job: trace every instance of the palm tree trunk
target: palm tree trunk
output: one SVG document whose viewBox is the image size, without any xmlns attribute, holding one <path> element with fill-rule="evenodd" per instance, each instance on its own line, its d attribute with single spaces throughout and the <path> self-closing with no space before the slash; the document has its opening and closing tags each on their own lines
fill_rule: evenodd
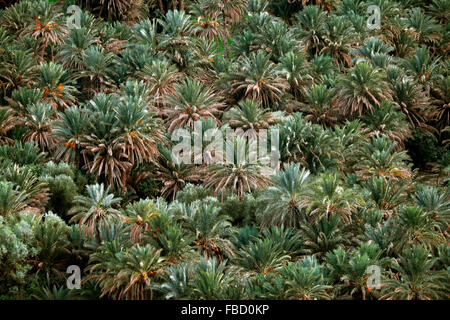
<svg viewBox="0 0 450 320">
<path fill-rule="evenodd" d="M 229 54 L 228 41 L 228 37 L 225 37 L 224 42 L 225 57 L 228 58 L 229 58 Z"/>
<path fill-rule="evenodd" d="M 185 5 L 184 0 L 180 0 L 180 11 L 184 11 L 185 9 Z"/>
<path fill-rule="evenodd" d="M 178 0 L 173 0 L 173 11 L 177 10 L 178 4 Z"/>
<path fill-rule="evenodd" d="M 226 20 L 226 14 L 224 10 L 222 10 L 222 15 L 224 26 L 224 45 L 225 57 L 228 58 L 229 58 L 228 38 L 228 32 Z"/>
<path fill-rule="evenodd" d="M 159 8 L 163 15 L 164 14 L 165 14 L 164 6 L 162 0 L 158 0 Z"/>
<path fill-rule="evenodd" d="M 77 169 L 80 169 L 80 163 L 81 159 L 80 154 L 77 150 L 75 153 L 75 165 Z"/>
</svg>

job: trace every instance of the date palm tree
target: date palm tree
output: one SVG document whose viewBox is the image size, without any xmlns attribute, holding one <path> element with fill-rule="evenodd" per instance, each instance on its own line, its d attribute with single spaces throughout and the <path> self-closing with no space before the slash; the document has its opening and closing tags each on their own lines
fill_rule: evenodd
<svg viewBox="0 0 450 320">
<path fill-rule="evenodd" d="M 49 195 L 48 184 L 40 180 L 36 173 L 28 166 L 19 166 L 15 164 L 4 168 L 3 173 L 0 177 L 0 179 L 13 183 L 17 191 L 25 193 L 26 197 L 24 201 L 27 206 L 26 209 L 34 212 L 38 212 L 42 213 L 48 201 Z"/>
<path fill-rule="evenodd" d="M 389 19 L 387 25 L 383 27 L 382 32 L 388 43 L 393 47 L 395 55 L 400 58 L 404 58 L 414 52 L 414 46 L 417 44 L 414 40 L 417 36 L 414 30 L 410 28 L 405 28 L 402 22 L 397 19 Z"/>
<path fill-rule="evenodd" d="M 450 18 L 448 10 L 449 3 L 445 0 L 434 0 L 428 7 L 429 13 L 440 22 L 448 22 Z"/>
<path fill-rule="evenodd" d="M 50 299 L 107 299 L 120 300 L 181 299 L 253 300 L 264 299 L 448 299 L 450 184 L 449 152 L 450 136 L 450 0 L 191 0 L 50 0 L 0 1 L 0 132 L 0 297 Z M 61 287 L 67 265 L 79 265 L 83 273 L 83 289 L 69 292 Z M 373 290 L 368 266 L 380 266 L 380 288 Z M 374 13 L 366 10 L 373 4 L 382 12 L 380 29 L 370 27 Z M 82 7 L 80 15 L 65 11 L 74 3 Z"/>
<path fill-rule="evenodd" d="M 390 300 L 396 299 L 409 300 L 427 300 L 444 298 L 446 295 L 444 292 L 448 291 L 448 287 L 443 280 L 446 275 L 446 270 L 438 271 L 432 269 L 436 262 L 434 258 L 430 259 L 428 250 L 424 247 L 416 245 L 405 250 L 398 260 L 394 262 L 393 268 L 399 273 L 391 279 L 385 280 L 385 285 L 383 289 L 383 295 L 379 298 Z"/>
<path fill-rule="evenodd" d="M 325 174 L 318 178 L 318 180 L 312 187 L 312 195 L 306 199 L 309 205 L 309 214 L 320 219 L 321 217 L 333 214 L 340 216 L 343 222 L 352 222 L 352 215 L 358 207 L 360 207 L 364 204 L 362 197 L 354 190 L 348 188 L 344 188 L 340 182 L 339 177 L 335 174 Z"/>
<path fill-rule="evenodd" d="M 383 211 L 388 216 L 392 214 L 394 209 L 400 205 L 405 199 L 405 192 L 406 186 L 398 183 L 393 180 L 389 180 L 383 176 L 369 178 L 363 182 L 362 187 L 367 191 L 366 196 L 366 203 L 370 203 L 374 206 Z"/>
<path fill-rule="evenodd" d="M 38 84 L 43 93 L 42 97 L 45 102 L 57 108 L 61 109 L 73 106 L 76 101 L 75 95 L 77 91 L 69 77 L 69 72 L 61 65 L 51 62 L 42 64 L 39 68 L 40 75 Z"/>
<path fill-rule="evenodd" d="M 231 217 L 221 214 L 220 213 L 220 208 L 214 205 L 213 203 L 209 204 L 205 202 L 201 203 L 198 200 L 190 205 L 182 205 L 183 209 L 182 211 L 181 222 L 188 232 L 191 233 L 194 238 L 194 242 L 205 258 L 212 257 L 218 257 L 221 261 L 225 256 L 234 257 L 234 247 L 231 238 L 235 233 L 235 229 L 231 225 Z"/>
<path fill-rule="evenodd" d="M 118 299 L 121 286 L 114 278 L 119 271 L 115 269 L 120 265 L 121 260 L 123 259 L 125 243 L 120 243 L 118 239 L 113 239 L 105 242 L 97 247 L 95 252 L 90 256 L 90 262 L 91 262 L 87 271 L 89 271 L 88 281 L 93 282 L 98 284 L 101 290 L 100 297 L 107 296 Z"/>
<path fill-rule="evenodd" d="M 46 50 L 50 45 L 50 50 L 51 52 L 50 57 L 53 61 L 53 46 L 63 44 L 63 39 L 67 34 L 67 30 L 63 27 L 62 18 L 62 13 L 56 12 L 55 5 L 47 1 L 38 1 L 30 8 L 35 22 L 34 24 L 30 24 L 24 29 L 23 34 L 25 36 L 30 36 L 39 41 L 40 53 L 40 58 L 43 59 L 46 54 Z"/>
<path fill-rule="evenodd" d="M 79 148 L 81 143 L 81 137 L 83 137 L 87 131 L 88 127 L 88 122 L 87 113 L 85 109 L 77 107 L 66 108 L 63 113 L 59 113 L 59 119 L 55 121 L 52 133 L 56 138 L 59 146 L 55 152 L 56 159 L 61 159 L 66 162 L 75 162 L 76 167 L 80 167 L 80 152 Z"/>
<path fill-rule="evenodd" d="M 326 12 L 321 10 L 319 6 L 313 5 L 308 5 L 303 8 L 303 10 L 298 13 L 296 17 L 300 24 L 301 24 L 301 28 L 299 32 L 308 49 L 312 55 L 318 54 L 321 49 L 324 40 L 325 30 Z"/>
<path fill-rule="evenodd" d="M 158 150 L 156 144 L 163 142 L 164 138 L 160 127 L 162 122 L 157 118 L 155 114 L 149 111 L 145 103 L 146 97 L 142 100 L 136 95 L 127 96 L 114 108 L 115 114 L 118 124 L 118 131 L 123 134 L 117 138 L 117 142 L 123 146 L 126 159 L 134 165 L 141 164 L 155 159 L 158 154 Z M 142 83 L 135 82 L 130 84 L 134 88 L 142 87 Z"/>
<path fill-rule="evenodd" d="M 266 228 L 262 230 L 261 235 L 262 239 L 269 239 L 281 245 L 282 250 L 292 258 L 294 259 L 301 254 L 302 247 L 303 247 L 301 235 L 299 233 L 295 228 L 287 228 L 283 226 L 279 227 L 277 226 L 273 226 L 270 228 Z M 258 235 L 250 235 L 249 242 L 252 237 L 256 237 Z"/>
<path fill-rule="evenodd" d="M 245 98 L 249 98 L 253 100 L 261 102 L 263 108 L 273 108 L 274 103 L 278 103 L 282 102 L 283 91 L 289 88 L 287 81 L 282 76 L 276 65 L 270 61 L 270 56 L 261 51 L 255 53 L 251 53 L 249 57 L 244 57 L 238 60 L 238 63 L 224 76 L 223 81 L 229 83 L 232 95 L 236 95 L 237 99 Z"/>
<path fill-rule="evenodd" d="M 119 300 L 125 299 L 130 300 L 147 300 L 153 298 L 152 283 L 157 276 L 162 273 L 162 265 L 164 258 L 160 256 L 162 250 L 157 250 L 149 244 L 142 246 L 138 245 L 127 248 L 120 244 L 118 240 L 113 240 L 105 243 L 98 247 L 96 251 L 90 256 L 89 278 L 99 283 L 101 288 L 101 297 L 106 296 Z"/>
<path fill-rule="evenodd" d="M 264 239 L 256 239 L 252 241 L 246 246 L 240 249 L 237 253 L 237 263 L 249 272 L 262 273 L 266 274 L 269 272 L 278 271 L 290 258 L 290 256 L 286 254 L 282 248 L 280 243 L 277 243 L 270 239 L 266 238 Z"/>
<path fill-rule="evenodd" d="M 226 263 L 214 258 L 210 259 L 202 259 L 196 273 L 192 276 L 191 284 L 193 288 L 193 297 L 197 299 L 215 299 L 219 300 L 224 299 L 232 299 L 237 297 L 233 294 L 239 285 L 235 285 L 236 276 L 233 268 L 227 267 Z"/>
<path fill-rule="evenodd" d="M 125 256 L 122 267 L 117 275 L 119 279 L 119 283 L 122 282 L 127 284 L 121 293 L 121 295 L 131 299 L 140 299 L 144 300 L 153 298 L 153 293 L 151 289 L 152 280 L 157 274 L 161 273 L 161 268 L 164 257 L 160 257 L 160 250 L 156 250 L 149 245 L 141 247 L 138 243 L 136 246 L 131 247 Z M 149 287 L 150 295 L 146 292 Z"/>
<path fill-rule="evenodd" d="M 21 87 L 21 88 L 14 90 L 11 95 L 11 98 L 5 97 L 5 99 L 18 114 L 18 115 L 23 116 L 26 112 L 26 107 L 27 107 L 33 104 L 39 103 L 42 97 L 42 91 L 38 89 L 30 89 L 26 87 Z"/>
<path fill-rule="evenodd" d="M 430 129 L 430 127 L 425 123 L 434 116 L 434 112 L 427 110 L 431 102 L 425 93 L 423 87 L 415 81 L 407 77 L 397 78 L 392 85 L 393 91 L 392 97 L 395 103 L 399 105 L 402 111 L 406 116 L 413 128 L 418 127 L 426 129 Z"/>
<path fill-rule="evenodd" d="M 150 64 L 146 64 L 143 69 L 142 69 L 137 73 L 138 77 L 143 79 L 148 86 L 149 84 L 148 95 L 153 97 L 153 103 L 158 107 L 162 107 L 164 101 L 164 97 L 168 95 L 176 95 L 175 86 L 182 78 L 182 75 L 174 65 L 170 64 L 170 62 L 166 60 L 153 60 Z"/>
<path fill-rule="evenodd" d="M 399 107 L 389 100 L 383 100 L 380 106 L 375 108 L 373 114 L 369 115 L 366 115 L 362 118 L 368 131 L 370 137 L 379 135 L 383 135 L 398 143 L 398 147 L 403 148 L 405 140 L 412 137 L 409 123 L 408 123 L 406 115 L 402 113 Z"/>
<path fill-rule="evenodd" d="M 290 299 L 301 300 L 327 300 L 332 297 L 327 293 L 331 287 L 328 283 L 327 279 L 325 278 L 323 270 L 315 259 L 306 259 L 302 261 L 291 262 L 279 271 L 286 282 L 286 293 Z"/>
<path fill-rule="evenodd" d="M 148 231 L 151 221 L 157 217 L 161 214 L 159 209 L 155 203 L 149 199 L 141 200 L 128 205 L 125 211 L 125 217 L 124 222 L 132 225 L 130 233 L 131 241 L 134 243 L 138 243 L 142 241 L 142 233 Z"/>
<path fill-rule="evenodd" d="M 439 127 L 441 130 L 450 124 L 450 76 L 441 76 L 434 82 L 434 86 L 431 90 L 436 93 L 437 98 L 433 103 L 436 107 L 435 118 L 438 123 Z"/>
<path fill-rule="evenodd" d="M 381 15 L 382 17 L 386 17 L 388 21 L 393 19 L 394 18 L 398 17 L 402 9 L 400 5 L 397 2 L 389 0 L 374 0 L 373 3 L 374 4 L 378 6 L 379 6 Z"/>
<path fill-rule="evenodd" d="M 133 165 L 128 158 L 127 151 L 124 147 L 123 141 L 118 139 L 121 133 L 126 134 L 118 129 L 118 120 L 115 114 L 115 109 L 120 102 L 116 96 L 101 94 L 97 94 L 87 105 L 89 134 L 82 137 L 83 138 L 80 145 L 81 150 L 80 152 L 83 157 L 84 167 L 90 173 L 104 178 L 109 187 L 113 185 L 119 186 L 123 189 L 126 188 L 126 184 L 129 172 Z"/>
<path fill-rule="evenodd" d="M 323 54 L 321 55 L 315 55 L 311 60 L 311 74 L 315 80 L 314 82 L 318 84 L 322 84 L 326 85 L 330 87 L 335 87 L 337 74 L 337 65 L 333 62 L 333 58 L 327 55 Z"/>
<path fill-rule="evenodd" d="M 69 244 L 67 236 L 69 228 L 62 219 L 62 218 L 50 211 L 42 215 L 38 218 L 34 227 L 35 229 L 35 237 L 36 245 L 41 248 L 39 253 L 36 258 L 36 262 L 38 270 L 37 273 L 41 272 L 45 272 L 47 279 L 47 285 L 51 284 L 50 278 L 61 277 L 62 273 L 61 270 L 64 265 L 65 256 L 67 253 L 67 249 Z"/>
<path fill-rule="evenodd" d="M 83 63 L 83 55 L 87 49 L 96 43 L 92 30 L 82 27 L 84 28 L 75 28 L 70 30 L 67 37 L 64 38 L 64 42 L 61 46 L 56 56 L 56 60 L 61 64 L 69 68 L 82 69 Z"/>
<path fill-rule="evenodd" d="M 295 113 L 289 116 L 283 125 L 279 127 L 279 140 L 281 160 L 299 162 L 313 173 L 323 172 L 328 169 L 335 167 L 343 156 L 340 149 L 335 147 L 338 142 L 338 138 L 328 130 L 323 129 L 321 125 L 309 123 L 301 113 Z"/>
<path fill-rule="evenodd" d="M 84 166 L 89 172 L 99 176 L 103 176 L 108 185 L 117 185 L 125 191 L 132 167 L 155 159 L 158 153 L 156 143 L 164 141 L 160 130 L 159 119 L 155 117 L 153 113 L 148 111 L 147 97 L 141 83 L 135 82 L 126 82 L 122 88 L 125 92 L 123 96 L 98 94 L 85 105 L 86 116 L 82 116 L 76 111 L 69 116 L 76 118 L 77 131 L 82 131 L 83 126 L 86 122 L 85 134 L 77 139 L 72 146 L 74 150 L 81 149 L 80 153 L 83 157 Z M 81 138 L 80 145 L 75 143 Z M 65 135 L 65 132 L 60 132 Z"/>
<path fill-rule="evenodd" d="M 71 290 L 65 287 L 59 287 L 59 288 L 54 285 L 51 289 L 47 287 L 41 288 L 39 292 L 34 297 L 39 300 L 70 300 L 75 298 L 76 296 Z"/>
<path fill-rule="evenodd" d="M 421 48 L 415 47 L 415 54 L 408 58 L 403 61 L 403 65 L 409 75 L 410 75 L 419 83 L 424 87 L 429 96 L 430 90 L 429 80 L 431 80 L 435 73 L 433 72 L 438 66 L 439 57 L 434 59 L 430 54 L 428 48 L 425 46 L 419 47 Z"/>
<path fill-rule="evenodd" d="M 436 20 L 426 15 L 421 8 L 415 8 L 410 9 L 409 14 L 405 21 L 405 25 L 407 28 L 411 28 L 417 33 L 419 42 L 422 43 L 436 44 L 439 40 L 441 36 L 440 31 L 440 25 L 438 25 Z"/>
<path fill-rule="evenodd" d="M 3 158 L 5 160 L 9 160 L 18 165 L 23 166 L 37 164 L 43 164 L 46 160 L 47 154 L 40 151 L 39 147 L 32 142 L 27 142 L 22 144 L 22 141 L 16 141 L 15 145 L 6 145 L 0 146 L 0 158 Z"/>
<path fill-rule="evenodd" d="M 394 49 L 389 45 L 384 43 L 382 39 L 376 38 L 369 38 L 362 45 L 352 52 L 355 56 L 352 60 L 361 61 L 370 61 L 374 66 L 382 68 L 386 68 L 391 65 L 392 65 L 394 61 L 390 54 Z"/>
<path fill-rule="evenodd" d="M 97 93 L 106 91 L 106 89 L 112 85 L 111 81 L 108 76 L 108 72 L 111 65 L 114 64 L 115 57 L 113 53 L 107 52 L 102 46 L 94 45 L 90 45 L 82 54 L 81 60 L 82 68 L 80 74 L 87 83 L 85 86 L 86 90 L 90 97 Z"/>
<path fill-rule="evenodd" d="M 311 88 L 306 88 L 304 91 L 305 102 L 302 106 L 302 110 L 308 113 L 306 119 L 314 123 L 321 124 L 324 128 L 332 125 L 337 122 L 337 118 L 334 113 L 333 102 L 333 98 L 335 94 L 335 90 L 326 86 L 321 84 L 317 84 L 312 86 Z"/>
<path fill-rule="evenodd" d="M 373 57 L 378 54 L 388 54 L 392 52 L 393 48 L 389 45 L 384 43 L 382 39 L 378 38 L 372 38 L 374 37 L 367 39 L 363 44 L 353 51 L 353 55 L 358 56 L 363 59 L 372 60 Z"/>
<path fill-rule="evenodd" d="M 164 269 L 164 274 L 160 277 L 162 278 L 161 283 L 155 286 L 155 290 L 162 293 L 165 299 L 169 300 L 172 299 L 181 299 L 187 297 L 191 297 L 193 288 L 189 285 L 189 281 L 191 280 L 195 270 L 195 266 L 191 263 L 186 263 L 185 262 L 170 266 Z"/>
<path fill-rule="evenodd" d="M 5 44 L 6 49 L 4 53 L 2 52 L 3 57 L 1 61 L 2 65 L 0 68 L 0 87 L 5 94 L 10 90 L 16 88 L 18 89 L 22 86 L 31 86 L 34 82 L 38 70 L 36 58 L 30 52 L 14 48 L 8 49 L 7 45 Z"/>
<path fill-rule="evenodd" d="M 387 82 L 385 80 L 387 75 L 379 68 L 375 68 L 368 62 L 359 62 L 351 69 L 347 75 L 342 77 L 338 83 L 337 92 L 337 99 L 336 108 L 341 112 L 345 114 L 359 115 L 360 117 L 364 112 L 373 112 L 373 105 L 380 105 L 382 100 L 385 99 L 391 98 L 391 90 Z"/>
<path fill-rule="evenodd" d="M 273 20 L 268 23 L 263 24 L 259 29 L 256 45 L 258 49 L 270 53 L 272 61 L 280 62 L 282 57 L 292 52 L 296 52 L 299 50 L 304 50 L 305 48 L 301 46 L 295 31 L 282 21 Z M 288 68 L 292 68 L 292 64 L 291 66 Z"/>
<path fill-rule="evenodd" d="M 216 46 L 217 51 L 219 50 L 218 41 L 220 39 L 225 39 L 227 30 L 222 27 L 217 16 L 209 10 L 208 6 L 204 6 L 204 1 L 200 1 L 196 3 L 194 2 L 191 6 L 191 13 L 198 18 L 196 24 L 200 27 L 200 31 L 198 33 L 200 37 L 210 40 L 216 40 Z"/>
<path fill-rule="evenodd" d="M 6 216 L 18 213 L 25 209 L 26 205 L 26 193 L 23 191 L 18 191 L 11 182 L 1 181 L 0 184 L 0 216 Z"/>
<path fill-rule="evenodd" d="M 219 98 L 210 87 L 204 87 L 201 82 L 191 78 L 188 78 L 175 88 L 175 94 L 166 96 L 163 101 L 166 106 L 163 110 L 163 114 L 167 116 L 168 129 L 171 133 L 174 129 L 186 127 L 191 128 L 195 127 L 193 122 L 198 121 L 202 118 L 211 118 L 216 119 L 220 112 L 220 110 L 224 105 Z"/>
<path fill-rule="evenodd" d="M 69 214 L 72 215 L 71 221 L 78 222 L 80 226 L 84 226 L 83 231 L 88 237 L 94 237 L 98 240 L 100 240 L 100 231 L 98 230 L 120 221 L 120 211 L 113 207 L 122 199 L 114 197 L 114 195 L 110 193 L 110 187 L 105 188 L 103 184 L 100 185 L 96 184 L 93 185 L 86 186 L 87 196 L 77 196 L 73 199 L 75 204 L 73 208 L 69 210 Z"/>
<path fill-rule="evenodd" d="M 191 164 L 184 164 L 176 155 L 172 153 L 172 150 L 163 146 L 159 146 L 159 152 L 160 156 L 156 165 L 157 169 L 156 175 L 156 179 L 162 183 L 163 187 L 161 190 L 161 196 L 174 200 L 178 191 L 183 189 L 186 184 L 201 181 L 202 177 L 195 166 Z"/>
<path fill-rule="evenodd" d="M 372 290 L 368 285 L 368 276 L 365 272 L 369 266 L 377 266 L 380 268 L 385 267 L 388 262 L 387 258 L 380 258 L 383 252 L 376 243 L 369 242 L 361 243 L 360 247 L 351 250 L 346 250 L 341 247 L 326 254 L 327 266 L 331 269 L 331 273 L 336 280 L 345 282 L 342 286 L 338 285 L 337 287 L 341 294 L 353 297 L 356 295 L 361 295 L 361 297 L 364 301 L 371 294 Z"/>
<path fill-rule="evenodd" d="M 302 89 L 314 80 L 310 74 L 311 68 L 303 54 L 299 53 L 294 53 L 293 51 L 289 51 L 289 52 L 280 58 L 282 72 L 286 78 L 291 88 L 291 92 L 295 98 L 299 98 L 302 93 Z"/>
<path fill-rule="evenodd" d="M 416 204 L 421 207 L 430 214 L 430 218 L 435 220 L 439 222 L 444 226 L 448 224 L 448 219 L 450 212 L 450 207 L 449 190 L 442 191 L 437 188 L 429 186 L 420 186 L 417 190 L 413 198 Z"/>
<path fill-rule="evenodd" d="M 188 74 L 194 77 L 200 81 L 205 84 L 214 83 L 218 78 L 217 72 L 216 68 L 221 64 L 230 62 L 226 60 L 217 53 L 217 44 L 203 38 L 194 38 L 192 46 L 192 53 L 189 67 Z M 206 69 L 209 72 L 205 72 Z"/>
<path fill-rule="evenodd" d="M 259 130 L 267 129 L 274 122 L 274 118 L 272 113 L 260 108 L 260 104 L 252 100 L 247 99 L 243 101 L 239 102 L 238 106 L 233 108 L 224 114 L 223 119 L 228 124 L 233 128 L 238 128 L 243 130 L 243 137 L 250 137 L 256 140 Z"/>
<path fill-rule="evenodd" d="M 188 45 L 192 43 L 191 35 L 195 34 L 199 28 L 193 21 L 190 16 L 183 11 L 174 10 L 174 11 L 169 10 L 165 15 L 163 19 L 157 19 L 158 23 L 162 28 L 161 36 L 159 40 L 158 47 L 166 53 L 169 58 L 181 68 L 187 67 L 188 63 L 189 49 Z"/>
<path fill-rule="evenodd" d="M 280 171 L 275 175 L 271 177 L 274 185 L 267 188 L 258 198 L 264 206 L 258 211 L 258 218 L 259 222 L 262 226 L 277 225 L 283 225 L 289 227 L 295 227 L 299 225 L 302 220 L 302 216 L 307 205 L 304 200 L 308 194 L 309 189 L 308 186 L 311 179 L 309 171 L 304 168 L 300 169 L 300 165 L 291 163 L 284 166 L 284 169 Z"/>
<path fill-rule="evenodd" d="M 256 154 L 252 154 L 250 144 L 243 137 L 236 137 L 231 141 L 226 141 L 227 157 L 222 164 L 215 164 L 206 169 L 208 174 L 204 182 L 205 187 L 214 189 L 215 194 L 221 193 L 222 200 L 226 189 L 234 193 L 242 200 L 245 192 L 251 192 L 256 189 L 260 189 L 268 185 L 270 181 L 263 171 L 266 167 L 257 163 L 256 158 Z M 228 158 L 231 149 L 233 158 Z"/>
<path fill-rule="evenodd" d="M 50 105 L 40 103 L 38 104 L 29 106 L 27 109 L 28 112 L 27 117 L 25 124 L 28 128 L 28 131 L 24 137 L 24 141 L 30 141 L 34 142 L 38 146 L 39 146 L 42 152 L 47 151 L 53 151 L 56 144 L 56 138 L 52 134 L 52 125 L 51 123 L 52 117 L 55 111 Z"/>
<path fill-rule="evenodd" d="M 9 28 L 12 32 L 17 32 L 24 29 L 25 25 L 31 20 L 30 13 L 31 8 L 33 4 L 27 1 L 20 1 L 11 6 L 7 8 L 5 7 L 4 13 L 1 20 L 3 26 Z"/>
<path fill-rule="evenodd" d="M 324 31 L 323 40 L 324 46 L 319 52 L 319 54 L 326 53 L 335 58 L 338 64 L 344 66 L 351 66 L 351 59 L 350 55 L 352 43 L 358 40 L 358 35 L 355 31 L 350 21 L 344 16 L 329 16 L 324 25 Z"/>
<path fill-rule="evenodd" d="M 218 23 L 221 30 L 222 39 L 224 42 L 225 58 L 229 56 L 228 42 L 229 32 L 230 25 L 237 23 L 240 19 L 246 8 L 245 9 L 246 0 L 225 0 L 221 1 L 215 0 L 199 0 L 198 6 L 202 9 L 209 13 L 214 19 L 217 23 L 217 20 L 221 19 L 221 23 Z"/>
<path fill-rule="evenodd" d="M 384 136 L 374 136 L 371 143 L 367 142 L 363 143 L 360 150 L 357 154 L 358 162 L 355 167 L 358 171 L 359 176 L 364 179 L 373 176 L 384 176 L 393 180 L 403 179 L 411 177 L 411 173 L 406 163 L 409 158 L 406 151 L 395 151 L 397 144 L 397 142 L 391 140 Z"/>
<path fill-rule="evenodd" d="M 8 132 L 13 129 L 16 125 L 20 123 L 19 119 L 13 110 L 9 108 L 3 107 L 1 108 L 0 109 L 0 143 L 1 145 L 5 144 L 9 144 L 13 142 L 12 139 L 7 136 Z"/>
<path fill-rule="evenodd" d="M 323 257 L 328 252 L 350 243 L 351 241 L 351 236 L 341 221 L 340 217 L 336 214 L 332 214 L 309 223 L 305 223 L 300 226 L 300 233 L 304 241 L 305 253 L 314 257 Z"/>
<path fill-rule="evenodd" d="M 443 235 L 440 231 L 440 227 L 438 222 L 430 217 L 430 213 L 424 211 L 421 207 L 411 206 L 403 206 L 396 217 L 391 219 L 398 219 L 394 224 L 395 233 L 397 236 L 394 243 L 394 249 L 400 252 L 407 247 L 417 244 L 425 246 L 429 249 L 433 247 L 437 247 L 445 242 L 445 239 Z"/>
<path fill-rule="evenodd" d="M 130 15 L 131 11 L 135 11 L 137 6 L 138 7 L 142 5 L 142 1 L 133 1 L 131 2 L 123 0 L 102 0 L 98 1 L 88 0 L 83 0 L 82 2 L 83 4 L 96 10 L 98 14 L 109 19 L 121 19 L 125 18 Z"/>
</svg>

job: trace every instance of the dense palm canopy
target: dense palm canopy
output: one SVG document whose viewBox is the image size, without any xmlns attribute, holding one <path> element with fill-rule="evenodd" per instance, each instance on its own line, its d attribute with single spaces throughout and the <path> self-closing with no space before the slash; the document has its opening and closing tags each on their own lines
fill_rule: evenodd
<svg viewBox="0 0 450 320">
<path fill-rule="evenodd" d="M 0 299 L 208 299 L 231 300 L 287 299 L 298 300 L 333 299 L 449 299 L 450 127 L 449 0 L 339 0 L 326 1 L 256 0 L 101 0 L 34 0 L 0 1 Z M 67 266 L 78 265 L 84 274 L 80 290 L 66 289 Z M 381 13 L 380 29 L 369 27 L 366 9 L 377 4 Z M 79 29 L 68 26 L 67 7 L 74 4 L 81 8 Z M 369 268 L 380 267 L 380 287 L 369 286 Z"/>
</svg>

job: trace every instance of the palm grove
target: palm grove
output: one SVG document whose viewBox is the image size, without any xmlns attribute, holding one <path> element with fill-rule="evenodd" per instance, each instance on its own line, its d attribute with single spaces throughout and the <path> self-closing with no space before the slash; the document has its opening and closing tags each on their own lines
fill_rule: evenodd
<svg viewBox="0 0 450 320">
<path fill-rule="evenodd" d="M 448 299 L 449 295 L 449 263 L 448 228 L 450 208 L 449 174 L 450 156 L 448 148 L 450 119 L 449 0 L 340 0 L 311 1 L 211 0 L 183 1 L 121 0 L 39 1 L 23 0 L 0 10 L 0 296 L 4 299 Z M 195 121 L 201 121 L 203 130 L 250 129 L 278 129 L 281 167 L 274 175 L 267 175 L 263 164 L 245 163 L 207 165 L 178 163 L 172 153 L 171 134 L 181 127 L 193 131 Z M 82 271 L 82 289 L 66 288 L 67 266 L 78 265 Z M 367 6 L 378 5 L 381 11 L 381 29 L 367 29 Z M 67 28 L 67 8 L 74 3 L 82 8 L 79 28 Z M 366 269 L 373 264 L 381 268 L 381 289 L 371 290 Z M 236 137 L 230 142 L 248 148 L 246 135 Z"/>
</svg>

